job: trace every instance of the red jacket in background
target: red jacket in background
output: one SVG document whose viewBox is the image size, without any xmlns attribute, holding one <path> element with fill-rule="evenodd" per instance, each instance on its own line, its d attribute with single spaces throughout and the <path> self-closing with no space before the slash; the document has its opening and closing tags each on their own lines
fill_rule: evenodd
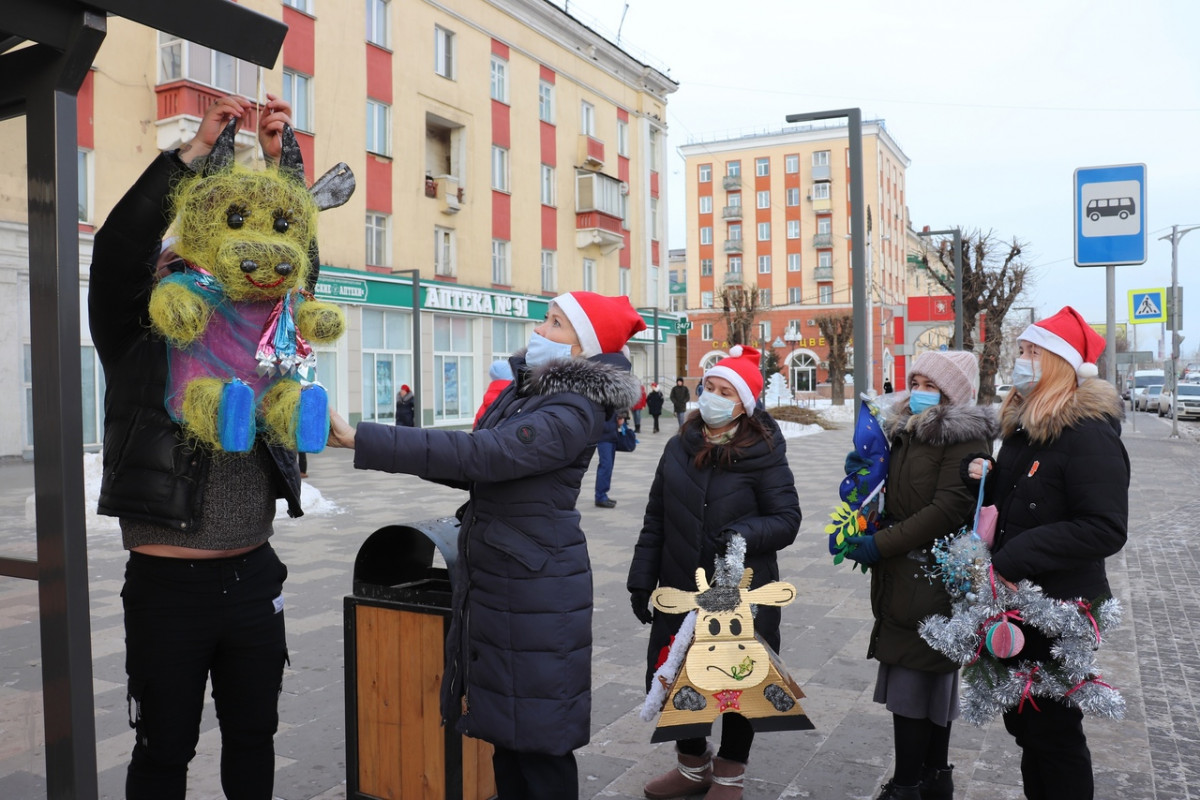
<svg viewBox="0 0 1200 800">
<path fill-rule="evenodd" d="M 497 379 L 490 382 L 474 420 L 474 424 L 476 427 L 484 413 L 491 404 L 512 381 L 505 379 Z"/>
<path fill-rule="evenodd" d="M 646 405 L 647 395 L 644 385 L 641 389 L 640 398 L 636 404 L 631 407 L 632 412 L 642 410 Z"/>
</svg>

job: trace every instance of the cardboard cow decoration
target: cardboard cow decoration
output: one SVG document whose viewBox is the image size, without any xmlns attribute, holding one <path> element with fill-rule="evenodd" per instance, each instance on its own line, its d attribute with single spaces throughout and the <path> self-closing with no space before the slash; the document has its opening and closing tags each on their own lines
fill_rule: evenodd
<svg viewBox="0 0 1200 800">
<path fill-rule="evenodd" d="M 315 356 L 310 343 L 332 343 L 344 333 L 345 319 L 335 305 L 314 300 L 311 290 L 319 264 L 316 246 L 317 212 L 344 204 L 356 188 L 353 174 L 344 163 L 337 165 L 307 189 L 300 151 L 290 126 L 283 127 L 279 168 L 254 171 L 234 161 L 235 118 L 220 134 L 200 173 L 181 180 L 170 196 L 175 216 L 172 271 L 156 284 L 149 302 L 151 327 L 168 341 L 170 365 L 166 408 L 188 437 L 220 451 L 243 452 L 250 450 L 260 429 L 270 442 L 303 452 L 319 452 L 325 445 L 329 424 L 327 395 L 319 383 L 302 381 L 300 373 L 315 373 Z"/>
<path fill-rule="evenodd" d="M 661 586 L 652 596 L 654 607 L 667 614 L 688 614 L 665 663 L 659 668 L 643 709 L 643 719 L 662 709 L 652 742 L 707 736 L 714 722 L 722 713 L 735 712 L 748 719 L 755 731 L 803 730 L 815 728 L 798 701 L 805 696 L 777 654 L 754 632 L 752 605 L 786 606 L 796 598 L 795 586 L 785 582 L 773 582 L 751 590 L 752 569 L 742 570 L 745 542 L 735 536 L 730 551 L 740 550 L 734 570 L 718 568 L 710 586 L 702 568 L 696 571 L 697 592 Z"/>
</svg>

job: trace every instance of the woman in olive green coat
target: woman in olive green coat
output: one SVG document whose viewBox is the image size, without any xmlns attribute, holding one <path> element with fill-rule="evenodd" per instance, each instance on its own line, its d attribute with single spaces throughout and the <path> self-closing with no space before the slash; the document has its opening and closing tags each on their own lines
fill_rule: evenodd
<svg viewBox="0 0 1200 800">
<path fill-rule="evenodd" d="M 971 520 L 976 498 L 964 485 L 959 470 L 965 456 L 989 451 L 998 426 L 992 408 L 973 405 L 979 365 L 973 353 L 929 351 L 916 357 L 908 374 L 908 395 L 901 393 L 883 425 L 891 447 L 885 498 L 885 526 L 861 544 L 848 556 L 872 568 L 871 599 L 875 620 L 867 655 L 880 661 L 874 699 L 893 713 L 897 766 L 892 780 L 885 784 L 880 798 L 903 800 L 949 800 L 953 794 L 952 768 L 947 762 L 951 721 L 958 716 L 958 666 L 928 646 L 916 632 L 921 621 L 932 614 L 950 615 L 950 601 L 942 584 L 925 573 L 933 563 L 929 552 L 935 540 L 954 533 Z"/>
</svg>

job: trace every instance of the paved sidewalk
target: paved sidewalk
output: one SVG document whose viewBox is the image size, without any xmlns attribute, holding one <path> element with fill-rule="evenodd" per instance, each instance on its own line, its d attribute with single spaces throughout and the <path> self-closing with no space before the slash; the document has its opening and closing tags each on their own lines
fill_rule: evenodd
<svg viewBox="0 0 1200 800">
<path fill-rule="evenodd" d="M 1160 800 L 1200 797 L 1200 735 L 1197 731 L 1200 660 L 1195 631 L 1200 627 L 1200 550 L 1195 541 L 1200 449 L 1194 440 L 1168 441 L 1169 425 L 1144 413 L 1125 437 L 1133 465 L 1130 542 L 1108 565 L 1114 591 L 1126 604 L 1126 622 L 1107 639 L 1101 659 L 1106 679 L 1123 690 L 1130 710 L 1125 722 L 1087 721 L 1097 774 L 1097 797 Z M 747 774 L 746 800 L 785 798 L 872 798 L 892 770 L 891 717 L 870 700 L 876 665 L 864 658 L 870 618 L 867 577 L 829 562 L 822 528 L 834 502 L 850 432 L 842 429 L 787 442 L 805 518 L 797 543 L 781 555 L 781 575 L 798 586 L 799 599 L 783 611 L 783 658 L 809 697 L 803 703 L 817 730 L 759 735 Z M 383 525 L 450 515 L 461 501 L 462 493 L 411 478 L 353 471 L 350 454 L 333 450 L 309 458 L 309 482 L 344 510 L 339 514 L 278 521 L 273 544 L 289 566 L 287 609 L 291 665 L 284 679 L 275 794 L 287 800 L 344 800 L 345 780 L 342 599 L 350 592 L 354 557 L 365 536 Z M 580 502 L 595 574 L 592 742 L 579 753 L 582 798 L 640 798 L 642 783 L 672 762 L 671 745 L 650 745 L 651 726 L 638 720 L 647 632 L 630 614 L 624 580 L 649 486 L 662 446 L 677 426 L 667 415 L 657 436 L 644 424 L 637 452 L 618 453 L 611 494 L 619 505 L 610 511 L 591 504 L 592 474 L 585 476 Z M 0 799 L 44 798 L 36 587 L 25 581 L 0 578 Z M 94 672 L 101 797 L 123 798 L 124 768 L 133 739 L 127 724 L 120 590 L 125 557 L 114 529 L 89 533 Z M 998 721 L 983 729 L 956 723 L 951 744 L 959 800 L 1020 799 L 1019 752 Z M 0 552 L 28 555 L 33 538 L 25 516 L 25 499 L 32 491 L 32 468 L 25 464 L 0 465 Z M 209 701 L 188 798 L 221 798 L 216 757 L 220 741 Z"/>
</svg>

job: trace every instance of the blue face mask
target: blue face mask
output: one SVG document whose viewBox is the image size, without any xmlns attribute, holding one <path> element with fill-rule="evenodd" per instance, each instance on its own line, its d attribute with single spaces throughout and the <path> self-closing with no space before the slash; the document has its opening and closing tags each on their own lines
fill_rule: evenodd
<svg viewBox="0 0 1200 800">
<path fill-rule="evenodd" d="M 1015 390 L 1024 397 L 1028 397 L 1031 392 L 1035 389 L 1041 377 L 1040 362 L 1035 362 L 1030 359 L 1019 358 L 1015 360 L 1012 376 L 1012 384 Z"/>
<path fill-rule="evenodd" d="M 525 358 L 527 366 L 536 367 L 555 360 L 567 359 L 572 357 L 572 345 L 552 341 L 533 331 L 530 337 Z"/>
<path fill-rule="evenodd" d="M 737 400 L 724 397 L 712 391 L 705 391 L 698 400 L 699 411 L 704 422 L 711 427 L 721 427 L 731 422 L 734 418 L 734 409 L 739 404 Z"/>
<path fill-rule="evenodd" d="M 939 391 L 910 390 L 909 405 L 910 411 L 914 414 L 918 414 L 931 407 L 938 405 L 941 399 L 941 395 Z"/>
</svg>

